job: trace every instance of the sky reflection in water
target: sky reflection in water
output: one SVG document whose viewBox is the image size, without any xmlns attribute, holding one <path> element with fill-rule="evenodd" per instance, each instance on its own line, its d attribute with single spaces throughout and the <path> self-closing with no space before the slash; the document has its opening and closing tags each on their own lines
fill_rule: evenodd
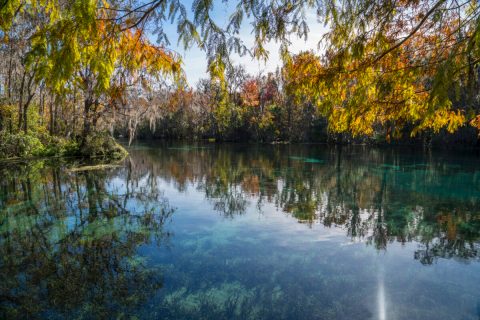
<svg viewBox="0 0 480 320">
<path fill-rule="evenodd" d="M 131 148 L 131 155 L 122 168 L 99 171 L 71 172 L 71 163 L 34 162 L 0 167 L 0 318 L 92 318 L 239 319 L 478 319 L 480 314 L 480 268 L 478 263 L 480 230 L 480 172 L 477 168 L 478 155 L 412 151 L 407 149 L 331 148 L 320 146 L 137 145 Z"/>
</svg>

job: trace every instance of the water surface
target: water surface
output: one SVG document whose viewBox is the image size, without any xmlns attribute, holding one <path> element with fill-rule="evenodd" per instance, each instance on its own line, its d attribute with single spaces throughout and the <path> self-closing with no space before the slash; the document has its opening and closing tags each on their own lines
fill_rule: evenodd
<svg viewBox="0 0 480 320">
<path fill-rule="evenodd" d="M 480 315 L 480 174 L 478 154 L 451 153 L 404 149 L 381 149 L 358 147 L 338 148 L 318 145 L 278 146 L 156 144 L 131 146 L 129 158 L 117 168 L 78 172 L 70 170 L 76 164 L 69 161 L 41 161 L 0 165 L 0 318 L 83 319 L 458 319 L 478 319 Z"/>
</svg>

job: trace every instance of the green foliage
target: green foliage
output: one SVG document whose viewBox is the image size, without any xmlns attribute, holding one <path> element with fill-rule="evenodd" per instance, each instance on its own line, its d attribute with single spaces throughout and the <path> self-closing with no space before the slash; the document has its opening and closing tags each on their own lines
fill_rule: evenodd
<svg viewBox="0 0 480 320">
<path fill-rule="evenodd" d="M 0 132 L 0 158 L 33 157 L 43 155 L 46 149 L 42 142 L 37 137 L 25 134 L 21 132 L 13 134 L 9 134 L 5 132 Z"/>
<path fill-rule="evenodd" d="M 48 156 L 75 156 L 79 155 L 79 146 L 78 142 L 72 139 L 67 139 L 60 137 L 47 135 L 45 138 L 47 141 L 46 147 L 43 155 Z"/>
<path fill-rule="evenodd" d="M 16 124 L 18 122 L 16 110 L 16 107 L 12 105 L 4 105 L 0 104 L 0 129 L 3 130 L 7 130 L 11 133 L 13 131 Z"/>
<path fill-rule="evenodd" d="M 6 131 L 2 131 L 0 134 L 0 159 L 5 158 L 30 158 L 37 157 L 60 156 L 76 156 L 81 155 L 79 145 L 74 139 L 68 139 L 56 136 L 52 136 L 47 133 L 41 133 L 39 132 L 26 134 L 22 132 L 19 132 L 11 134 Z"/>
<path fill-rule="evenodd" d="M 128 153 L 123 147 L 116 142 L 114 138 L 109 135 L 105 133 L 93 133 L 86 137 L 80 145 L 80 147 L 78 151 L 80 155 L 87 157 L 96 157 L 112 159 L 121 159 L 125 157 Z"/>
<path fill-rule="evenodd" d="M 118 153 L 112 143 L 97 137 L 97 132 L 120 130 L 133 139 L 139 126 L 142 132 L 162 127 L 162 136 L 267 141 L 301 141 L 310 139 L 315 131 L 334 136 L 387 140 L 433 134 L 453 133 L 466 126 L 480 129 L 480 102 L 477 94 L 480 88 L 480 9 L 476 1 L 467 1 L 459 5 L 456 1 L 347 1 L 237 1 L 226 24 L 216 22 L 212 14 L 216 4 L 210 0 L 193 0 L 190 14 L 180 0 L 126 1 L 105 1 L 16 0 L 0 3 L 0 54 L 8 67 L 0 75 L 7 80 L 1 94 L 0 129 L 13 134 L 20 130 L 35 136 L 57 136 L 80 141 L 82 155 L 103 156 Z M 180 56 L 168 49 L 169 42 L 164 32 L 165 23 L 176 24 L 180 42 L 189 47 L 195 44 L 205 51 L 210 78 L 204 89 L 187 93 L 189 102 L 164 98 L 186 89 Z M 279 43 L 283 66 L 275 75 L 252 77 L 231 65 L 230 54 L 249 54 L 258 59 L 269 59 L 266 44 L 271 41 Z M 317 56 L 313 50 L 294 55 L 288 51 L 291 35 L 306 39 L 309 32 L 307 17 L 309 12 L 315 12 L 319 21 L 325 23 L 327 31 L 321 43 L 325 49 Z M 246 47 L 239 35 L 245 20 L 250 20 L 255 38 L 252 48 Z M 70 153 L 78 147 L 74 144 L 54 146 L 40 137 L 49 153 Z M 153 44 L 145 30 L 155 30 L 159 44 Z M 98 146 L 104 146 L 108 149 L 102 152 Z M 168 110 L 157 110 L 167 106 Z"/>
</svg>

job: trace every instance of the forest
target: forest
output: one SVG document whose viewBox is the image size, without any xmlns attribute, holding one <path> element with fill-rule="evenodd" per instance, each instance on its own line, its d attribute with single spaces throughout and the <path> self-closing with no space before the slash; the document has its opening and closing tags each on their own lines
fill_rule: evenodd
<svg viewBox="0 0 480 320">
<path fill-rule="evenodd" d="M 70 155 L 120 157 L 127 152 L 114 140 L 121 137 L 129 142 L 143 138 L 278 143 L 301 142 L 356 143 L 416 143 L 426 145 L 479 146 L 480 114 L 479 88 L 480 36 L 480 9 L 477 1 L 350 0 L 236 0 L 226 24 L 215 20 L 211 12 L 221 3 L 210 0 L 195 0 L 190 4 L 177 0 L 0 0 L 0 158 Z M 208 77 L 190 85 L 183 69 L 182 56 L 171 48 L 165 29 L 172 25 L 176 28 L 179 42 L 185 49 L 198 47 L 206 54 Z M 232 59 L 233 54 L 263 61 L 269 60 L 268 43 L 278 43 L 282 63 L 274 73 L 250 74 Z M 292 36 L 304 39 L 320 30 L 309 28 L 308 16 L 313 14 L 327 29 L 318 47 L 295 53 L 288 50 Z M 254 36 L 253 46 L 246 44 L 238 32 L 247 25 Z"/>
</svg>

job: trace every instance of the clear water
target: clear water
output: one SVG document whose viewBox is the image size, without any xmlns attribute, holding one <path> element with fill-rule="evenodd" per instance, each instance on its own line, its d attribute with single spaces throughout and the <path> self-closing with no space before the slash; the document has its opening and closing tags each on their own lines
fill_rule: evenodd
<svg viewBox="0 0 480 320">
<path fill-rule="evenodd" d="M 480 319 L 480 172 L 478 154 L 433 152 L 407 149 L 341 148 L 308 145 L 302 146 L 138 145 L 130 149 L 131 157 L 116 168 L 77 172 L 69 169 L 76 164 L 66 161 L 38 161 L 25 164 L 0 164 L 0 318 L 105 319 Z"/>
</svg>

